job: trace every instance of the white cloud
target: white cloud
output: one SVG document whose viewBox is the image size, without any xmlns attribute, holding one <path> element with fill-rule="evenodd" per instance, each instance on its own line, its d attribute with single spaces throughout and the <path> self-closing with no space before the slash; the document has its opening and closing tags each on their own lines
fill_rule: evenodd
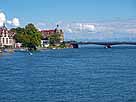
<svg viewBox="0 0 136 102">
<path fill-rule="evenodd" d="M 0 12 L 0 26 L 4 25 L 2 24 L 6 22 L 6 17 L 4 13 L 2 12 Z"/>
<path fill-rule="evenodd" d="M 109 33 L 135 33 L 136 35 L 136 20 L 121 20 L 123 21 L 118 21 L 104 22 L 99 22 L 95 24 L 97 26 L 96 31 L 96 32 Z"/>
<path fill-rule="evenodd" d="M 14 26 L 19 26 L 20 24 L 19 19 L 18 18 L 14 18 L 10 21 L 11 20 L 7 20 L 8 25 L 9 24 L 12 24 Z"/>
<path fill-rule="evenodd" d="M 3 23 L 7 23 L 7 24 L 15 26 L 19 26 L 20 24 L 20 22 L 18 18 L 13 18 L 12 20 L 8 20 L 6 19 L 6 15 L 2 12 L 0 12 L 0 26 L 3 26 Z"/>
<path fill-rule="evenodd" d="M 96 27 L 94 24 L 90 23 L 74 23 L 68 22 L 70 23 L 66 22 L 59 21 L 55 24 L 59 24 L 61 29 L 65 30 L 63 31 L 67 33 L 67 32 L 70 33 L 91 33 L 95 31 Z M 48 29 L 55 29 L 56 25 L 53 23 L 44 22 L 40 22 L 38 23 L 37 24 L 38 29 L 39 28 Z"/>
<path fill-rule="evenodd" d="M 136 34 L 136 19 L 132 19 L 128 20 L 121 20 L 101 21 L 97 22 L 99 21 L 93 22 L 64 22 L 60 21 L 59 24 L 61 29 L 63 29 L 65 33 L 78 34 L 93 34 L 98 35 L 98 33 L 102 35 L 104 35 L 104 34 L 108 36 L 111 34 L 115 34 L 114 35 L 119 33 L 123 34 L 120 36 L 123 36 L 128 33 L 128 35 L 131 33 Z M 41 22 L 43 23 L 39 23 L 38 26 L 43 29 L 54 29 L 55 25 L 56 24 L 52 23 L 46 22 L 47 23 Z"/>
<path fill-rule="evenodd" d="M 70 33 L 89 33 L 94 32 L 96 27 L 95 26 L 94 24 L 88 23 L 70 23 L 72 24 L 68 24 L 66 25 L 68 26 L 64 25 L 64 30 L 69 32 Z"/>
<path fill-rule="evenodd" d="M 17 18 L 13 18 L 12 23 L 14 26 L 19 26 L 20 24 L 19 19 Z"/>
<path fill-rule="evenodd" d="M 68 28 L 70 29 L 67 29 L 67 32 L 72 33 L 73 33 L 72 29 Z"/>
<path fill-rule="evenodd" d="M 80 24 L 80 28 L 81 30 L 90 31 L 94 31 L 95 30 L 95 26 L 91 24 Z"/>
<path fill-rule="evenodd" d="M 85 39 L 90 39 L 95 41 L 96 40 L 127 40 L 135 40 L 136 38 L 136 19 L 129 19 L 127 20 L 119 20 L 103 21 L 87 22 L 64 22 L 64 21 L 59 23 L 60 27 L 65 33 L 65 38 L 68 39 L 80 39 L 78 40 Z M 52 23 L 46 22 L 47 23 L 41 22 L 43 23 L 39 23 L 38 26 L 43 29 L 54 29 L 55 25 L 56 24 Z"/>
</svg>

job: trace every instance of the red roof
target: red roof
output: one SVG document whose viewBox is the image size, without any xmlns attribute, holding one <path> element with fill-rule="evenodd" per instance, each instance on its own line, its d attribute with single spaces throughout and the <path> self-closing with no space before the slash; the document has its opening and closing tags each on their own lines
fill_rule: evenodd
<svg viewBox="0 0 136 102">
<path fill-rule="evenodd" d="M 12 32 L 11 31 L 6 29 L 0 28 L 0 35 L 2 35 L 3 31 L 6 32 L 8 32 L 9 37 L 10 36 L 14 36 L 15 34 L 16 33 Z"/>
<path fill-rule="evenodd" d="M 54 30 L 43 30 L 40 32 L 45 33 L 54 33 L 56 31 Z"/>
<path fill-rule="evenodd" d="M 43 38 L 46 38 L 51 35 L 55 33 L 55 30 L 43 30 L 41 31 Z"/>
</svg>

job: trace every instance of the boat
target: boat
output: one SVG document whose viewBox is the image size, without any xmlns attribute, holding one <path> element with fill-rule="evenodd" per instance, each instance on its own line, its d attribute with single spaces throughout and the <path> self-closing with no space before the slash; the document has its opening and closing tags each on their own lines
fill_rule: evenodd
<svg viewBox="0 0 136 102">
<path fill-rule="evenodd" d="M 33 55 L 32 52 L 28 52 L 30 53 L 28 54 L 32 56 Z"/>
</svg>

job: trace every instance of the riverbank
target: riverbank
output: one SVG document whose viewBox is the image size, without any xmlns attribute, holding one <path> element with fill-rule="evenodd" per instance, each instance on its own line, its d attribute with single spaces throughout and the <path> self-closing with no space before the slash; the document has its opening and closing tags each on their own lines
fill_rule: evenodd
<svg viewBox="0 0 136 102">
<path fill-rule="evenodd" d="M 78 48 L 78 44 L 72 43 L 66 43 L 62 44 L 59 44 L 51 45 L 47 47 L 38 47 L 35 49 L 31 48 L 31 50 L 30 49 L 25 47 L 15 48 L 6 48 L 0 49 L 0 53 L 5 52 L 15 52 L 19 51 L 20 52 L 29 51 L 37 50 L 38 51 L 43 50 L 54 49 L 52 50 L 57 49 L 63 49 L 74 48 Z"/>
</svg>

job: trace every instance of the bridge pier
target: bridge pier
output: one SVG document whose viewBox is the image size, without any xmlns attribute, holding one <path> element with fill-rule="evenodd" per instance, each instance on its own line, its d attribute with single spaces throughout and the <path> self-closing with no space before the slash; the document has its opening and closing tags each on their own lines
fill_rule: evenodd
<svg viewBox="0 0 136 102">
<path fill-rule="evenodd" d="M 105 48 L 112 48 L 112 46 L 110 45 L 105 45 Z"/>
</svg>

